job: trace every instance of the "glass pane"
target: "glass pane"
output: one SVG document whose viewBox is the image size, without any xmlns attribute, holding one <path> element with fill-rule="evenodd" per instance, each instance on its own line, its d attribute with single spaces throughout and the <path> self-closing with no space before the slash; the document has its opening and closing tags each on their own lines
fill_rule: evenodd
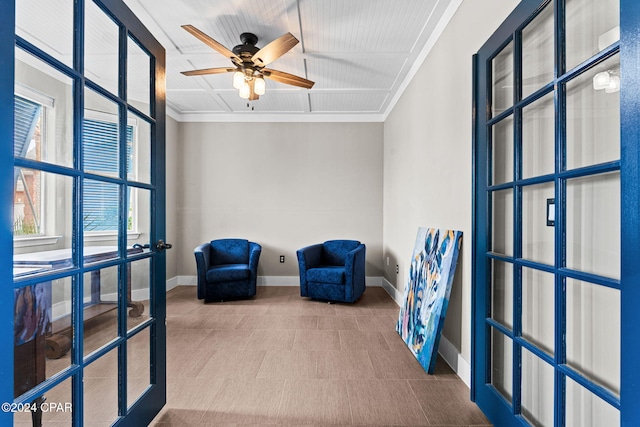
<svg viewBox="0 0 640 427">
<path fill-rule="evenodd" d="M 492 260 L 492 318 L 501 323 L 509 328 L 513 328 L 513 265 L 502 261 Z"/>
<path fill-rule="evenodd" d="M 493 328 L 491 333 L 492 339 L 492 359 L 491 384 L 511 403 L 512 389 L 513 357 L 512 341 L 513 340 Z"/>
<path fill-rule="evenodd" d="M 43 396 L 44 400 L 43 402 L 37 399 L 30 403 L 30 406 L 23 411 L 14 413 L 14 426 L 34 426 L 33 422 L 31 408 L 40 414 L 43 426 L 68 426 L 72 425 L 72 379 L 67 379 L 46 392 Z"/>
<path fill-rule="evenodd" d="M 118 321 L 117 317 L 118 297 L 118 266 L 113 266 L 106 268 L 92 271 L 84 274 L 84 344 L 84 355 L 88 355 L 118 337 Z"/>
<path fill-rule="evenodd" d="M 14 156 L 71 167 L 73 166 L 73 131 L 72 122 L 73 100 L 72 93 L 73 89 L 72 80 L 67 76 L 57 71 L 36 58 L 16 48 L 15 74 L 14 139 Z"/>
<path fill-rule="evenodd" d="M 144 245 L 150 243 L 151 239 L 151 191 L 149 190 L 133 187 L 128 187 L 128 225 L 127 230 L 130 234 L 139 235 L 136 239 L 130 238 L 129 243 Z"/>
<path fill-rule="evenodd" d="M 83 224 L 85 244 L 85 263 L 102 261 L 106 259 L 118 257 L 117 242 L 119 231 L 119 197 L 120 185 L 93 180 L 85 179 L 83 197 Z M 91 246 L 99 246 L 99 248 L 91 248 Z"/>
<path fill-rule="evenodd" d="M 554 56 L 555 52 L 554 27 L 554 2 L 550 2 L 536 18 L 526 26 L 522 32 L 522 98 L 526 97 L 552 81 L 554 77 Z"/>
<path fill-rule="evenodd" d="M 119 177 L 120 152 L 118 114 L 118 105 L 93 91 L 85 88 L 85 108 L 83 126 L 83 167 L 86 172 L 113 177 Z"/>
<path fill-rule="evenodd" d="M 16 1 L 16 34 L 28 41 L 70 67 L 73 65 L 73 0 L 61 0 L 53 2 L 49 0 L 31 0 L 27 1 Z"/>
<path fill-rule="evenodd" d="M 614 393 L 620 395 L 620 344 L 621 340 L 620 299 L 620 291 L 610 288 L 571 279 L 567 279 L 566 288 L 567 307 L 566 342 L 567 364 L 583 374 L 591 380 L 609 389 Z"/>
<path fill-rule="evenodd" d="M 151 125 L 146 121 L 130 112 L 128 116 L 127 141 L 127 179 L 131 181 L 135 181 L 147 183 L 151 183 Z"/>
<path fill-rule="evenodd" d="M 619 172 L 605 174 L 576 179 L 568 180 L 566 187 L 566 266 L 570 268 L 613 278 L 619 278 L 621 265 L 620 254 L 620 235 L 621 231 L 620 216 L 620 176 Z"/>
<path fill-rule="evenodd" d="M 619 18 L 620 11 L 619 0 L 566 0 L 565 7 L 567 19 L 565 24 L 566 40 L 566 66 L 567 70 L 571 69 L 604 49 L 620 39 Z"/>
<path fill-rule="evenodd" d="M 492 199 L 493 210 L 492 221 L 492 251 L 498 253 L 511 256 L 513 253 L 513 191 L 509 189 L 492 192 Z"/>
<path fill-rule="evenodd" d="M 114 21 L 103 12 L 93 1 L 87 0 L 85 3 L 85 53 L 84 58 L 85 72 L 85 76 L 105 89 L 115 94 L 118 94 L 119 58 L 119 28 Z"/>
<path fill-rule="evenodd" d="M 616 409 L 569 378 L 566 378 L 566 426 L 594 427 L 607 426 L 620 426 L 620 412 Z"/>
<path fill-rule="evenodd" d="M 15 186 L 13 212 L 14 254 L 14 277 L 19 277 L 73 267 L 73 261 L 71 257 L 72 234 L 72 200 L 73 178 L 32 169 L 14 168 Z"/>
<path fill-rule="evenodd" d="M 566 155 L 567 169 L 571 169 L 620 159 L 620 69 L 619 54 L 585 72 L 573 80 L 567 83 L 566 108 Z"/>
<path fill-rule="evenodd" d="M 550 265 L 554 265 L 554 226 L 547 226 L 547 199 L 554 199 L 554 182 L 523 187 L 522 192 L 522 257 L 529 260 L 544 263 Z"/>
<path fill-rule="evenodd" d="M 151 348 L 151 341 L 150 328 L 147 328 L 127 341 L 127 406 L 130 407 L 150 385 L 150 372 L 151 366 L 150 356 Z"/>
<path fill-rule="evenodd" d="M 522 267 L 522 334 L 524 338 L 540 347 L 543 350 L 552 355 L 554 351 L 555 323 L 555 294 L 554 275 L 538 270 Z"/>
<path fill-rule="evenodd" d="M 150 115 L 150 91 L 151 61 L 149 55 L 144 51 L 140 47 L 130 36 L 128 40 L 127 77 L 127 99 L 129 103 L 142 112 Z"/>
<path fill-rule="evenodd" d="M 70 366 L 72 362 L 72 341 L 74 337 L 74 330 L 72 322 L 72 304 L 73 300 L 72 289 L 72 278 L 68 277 L 50 282 L 51 292 L 51 309 L 52 329 L 51 334 L 46 337 L 46 355 L 47 359 L 46 368 L 47 379 Z"/>
<path fill-rule="evenodd" d="M 554 426 L 554 368 L 527 350 L 522 348 L 522 378 L 521 401 L 521 411 L 523 416 L 534 426 Z"/>
<path fill-rule="evenodd" d="M 492 61 L 492 104 L 491 109 L 492 117 L 494 117 L 513 105 L 513 89 L 514 85 L 513 70 L 513 64 L 514 60 L 513 51 L 513 42 L 510 42 Z"/>
<path fill-rule="evenodd" d="M 83 379 L 84 385 L 84 421 L 83 425 L 90 426 L 111 426 L 118 416 L 118 364 L 117 349 L 114 349 L 109 352 L 86 367 L 85 366 Z"/>
<path fill-rule="evenodd" d="M 514 181 L 514 177 L 513 158 L 514 154 L 513 133 L 513 117 L 510 116 L 493 125 L 492 133 L 492 171 L 493 175 L 492 184 L 497 184 Z"/>
<path fill-rule="evenodd" d="M 128 294 L 129 307 L 127 321 L 127 328 L 130 330 L 149 318 L 150 312 L 149 302 L 151 293 L 150 270 L 151 263 L 149 258 L 137 261 L 128 264 L 128 273 L 127 271 L 130 292 Z"/>
<path fill-rule="evenodd" d="M 554 173 L 555 169 L 555 120 L 554 99 L 553 92 L 528 105 L 523 109 L 522 116 L 522 178 L 527 178 Z"/>
</svg>

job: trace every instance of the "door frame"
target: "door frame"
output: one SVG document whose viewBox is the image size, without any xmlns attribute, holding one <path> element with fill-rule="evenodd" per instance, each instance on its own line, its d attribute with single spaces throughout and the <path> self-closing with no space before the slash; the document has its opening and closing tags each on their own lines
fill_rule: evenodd
<svg viewBox="0 0 640 427">
<path fill-rule="evenodd" d="M 15 33 L 15 0 L 3 1 L 0 17 L 0 78 L 0 136 L 5 143 L 0 144 L 0 197 L 6 201 L 0 215 L 0 283 L 4 284 L 0 289 L 0 324 L 6 325 L 0 331 L 0 340 L 13 346 L 14 301 L 13 254 L 13 146 L 14 116 L 15 48 L 17 41 Z M 151 54 L 153 67 L 150 79 L 155 82 L 153 94 L 155 107 L 149 115 L 154 118 L 151 152 L 151 185 L 154 189 L 154 197 L 151 204 L 156 216 L 150 225 L 152 249 L 158 239 L 166 240 L 165 227 L 166 218 L 165 195 L 166 175 L 165 171 L 166 107 L 165 74 L 165 50 L 122 0 L 95 0 L 121 23 L 121 49 L 126 47 L 127 35 L 131 34 Z M 116 426 L 136 426 L 149 424 L 166 402 L 166 253 L 153 250 L 151 257 L 150 298 L 156 302 L 150 308 L 154 321 L 149 327 L 151 340 L 150 345 L 151 385 L 144 394 L 144 401 L 140 400 L 130 407 L 126 414 L 117 419 Z M 14 401 L 14 351 L 0 353 L 0 402 L 6 404 L 0 412 L 0 425 L 12 425 L 13 413 L 4 409 Z M 78 369 L 73 368 L 61 379 L 57 378 L 53 381 L 57 384 L 67 378 L 72 378 L 75 390 L 82 390 L 82 378 L 76 374 Z M 74 406 L 74 425 L 79 426 L 83 423 L 81 408 L 76 414 L 76 403 L 81 402 L 84 396 L 74 392 L 72 398 Z M 83 35 L 74 35 L 74 50 L 82 52 Z M 83 13 L 74 13 L 74 26 L 82 28 L 84 23 Z M 79 123 L 75 123 L 74 148 L 80 141 Z M 79 12 L 84 11 L 84 2 L 75 0 L 74 11 Z M 75 57 L 74 69 L 84 62 L 82 57 Z M 120 70 L 126 70 L 126 57 L 120 59 Z M 126 352 L 121 352 L 124 362 L 126 367 Z M 75 109 L 81 109 L 82 105 L 75 105 Z M 120 311 L 126 315 L 126 307 Z M 83 332 L 81 326 L 76 332 Z"/>
<path fill-rule="evenodd" d="M 640 406 L 636 403 L 640 396 L 640 366 L 637 362 L 637 355 L 640 351 L 636 325 L 640 323 L 640 262 L 640 211 L 640 118 L 637 113 L 640 109 L 640 3 L 635 0 L 620 0 L 620 53 L 621 79 L 620 106 L 620 170 L 621 212 L 621 269 L 620 273 L 621 329 L 620 425 L 640 425 Z M 472 99 L 473 105 L 473 192 L 472 299 L 472 360 L 471 397 L 485 413 L 490 421 L 498 425 L 527 424 L 522 417 L 512 416 L 510 405 L 497 403 L 500 399 L 487 399 L 487 391 L 483 389 L 490 377 L 490 345 L 486 319 L 490 317 L 491 287 L 489 278 L 490 274 L 485 255 L 489 247 L 490 232 L 487 220 L 490 216 L 486 184 L 489 169 L 486 152 L 480 150 L 487 144 L 486 117 L 489 106 L 487 92 L 490 87 L 490 78 L 485 60 L 490 59 L 491 52 L 499 51 L 517 28 L 521 28 L 545 0 L 522 0 L 514 10 L 473 57 L 474 78 Z M 562 425 L 562 417 L 556 417 L 555 425 Z"/>
</svg>

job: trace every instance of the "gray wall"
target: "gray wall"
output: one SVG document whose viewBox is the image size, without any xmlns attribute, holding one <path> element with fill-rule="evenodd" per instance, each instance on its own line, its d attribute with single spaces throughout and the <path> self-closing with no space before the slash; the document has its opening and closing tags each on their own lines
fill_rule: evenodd
<svg viewBox="0 0 640 427">
<path fill-rule="evenodd" d="M 174 249 L 166 251 L 166 275 L 167 279 L 172 279 L 178 275 L 176 251 L 178 247 L 177 243 L 179 234 L 177 214 L 178 210 L 177 201 L 177 196 L 179 189 L 179 147 L 181 146 L 178 135 L 179 129 L 179 123 L 168 116 L 166 118 L 166 161 L 165 165 L 166 177 L 166 241 L 174 245 Z"/>
<path fill-rule="evenodd" d="M 471 165 L 472 107 L 471 103 L 472 73 L 471 58 L 517 4 L 516 0 L 486 0 L 484 1 L 463 1 L 456 13 L 387 119 L 384 124 L 384 211 L 383 256 L 385 260 L 384 277 L 402 293 L 408 272 L 417 228 L 421 226 L 463 230 L 463 242 L 443 334 L 461 353 L 464 359 L 471 361 L 471 228 L 472 174 Z M 395 265 L 399 264 L 399 275 L 395 271 Z"/>
<path fill-rule="evenodd" d="M 367 276 L 382 275 L 382 233 L 383 135 L 381 123 L 179 123 L 177 158 L 179 174 L 175 190 L 177 214 L 175 255 L 178 275 L 195 275 L 194 247 L 216 238 L 241 237 L 260 243 L 263 247 L 259 268 L 259 276 L 296 276 L 298 272 L 295 251 L 304 246 L 326 240 L 340 238 L 360 240 L 367 245 Z M 285 264 L 279 263 L 279 255 L 285 255 Z"/>
</svg>

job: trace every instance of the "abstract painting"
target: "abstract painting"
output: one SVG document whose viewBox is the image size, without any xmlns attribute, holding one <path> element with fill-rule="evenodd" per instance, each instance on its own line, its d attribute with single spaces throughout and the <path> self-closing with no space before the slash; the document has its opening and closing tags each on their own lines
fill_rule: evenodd
<svg viewBox="0 0 640 427">
<path fill-rule="evenodd" d="M 428 373 L 432 374 L 434 369 L 440 337 L 448 304 L 462 238 L 462 231 L 428 228 L 419 228 L 414 249 L 404 296 L 404 304 L 401 308 L 396 329 L 419 362 Z"/>
</svg>

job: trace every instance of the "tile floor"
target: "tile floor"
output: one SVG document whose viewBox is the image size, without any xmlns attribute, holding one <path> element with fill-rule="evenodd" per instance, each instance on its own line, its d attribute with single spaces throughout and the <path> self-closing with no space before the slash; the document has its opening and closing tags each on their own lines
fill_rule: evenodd
<svg viewBox="0 0 640 427">
<path fill-rule="evenodd" d="M 475 404 L 469 401 L 469 390 L 442 359 L 438 360 L 434 376 L 426 374 L 394 330 L 399 308 L 382 288 L 369 288 L 356 304 L 329 304 L 300 297 L 296 287 L 259 287 L 257 297 L 247 300 L 206 304 L 196 299 L 196 287 L 177 287 L 167 294 L 167 347 L 168 403 L 151 425 L 158 427 L 169 426 L 260 425 L 275 424 L 298 425 L 414 425 L 465 426 L 490 424 Z"/>
</svg>

